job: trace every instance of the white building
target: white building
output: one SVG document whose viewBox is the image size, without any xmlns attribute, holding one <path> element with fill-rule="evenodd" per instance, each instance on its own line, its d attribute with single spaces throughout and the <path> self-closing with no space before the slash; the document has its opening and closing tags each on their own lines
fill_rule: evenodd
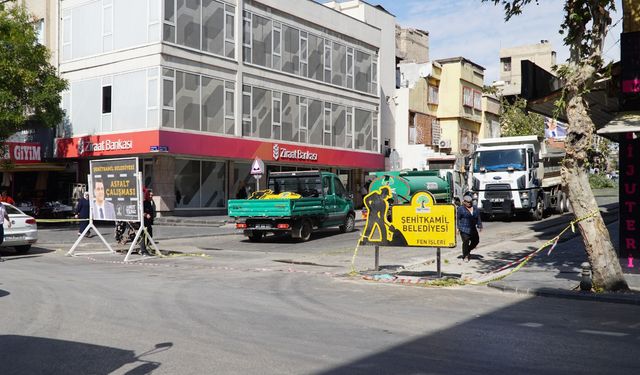
<svg viewBox="0 0 640 375">
<path fill-rule="evenodd" d="M 365 172 L 385 168 L 380 141 L 391 137 L 394 120 L 386 98 L 395 88 L 395 17 L 380 9 L 355 0 L 353 7 L 339 11 L 310 0 L 61 0 L 59 70 L 71 87 L 62 97 L 68 120 L 58 131 L 57 157 L 79 161 L 79 176 L 86 175 L 89 158 L 137 155 L 143 160 L 144 183 L 155 191 L 159 211 L 225 210 L 228 197 L 234 197 L 242 181 L 251 185 L 250 162 L 258 157 L 265 161 L 268 171 L 306 169 L 325 169 L 337 172 L 350 191 L 357 191 Z M 382 31 L 390 26 L 389 37 Z"/>
</svg>

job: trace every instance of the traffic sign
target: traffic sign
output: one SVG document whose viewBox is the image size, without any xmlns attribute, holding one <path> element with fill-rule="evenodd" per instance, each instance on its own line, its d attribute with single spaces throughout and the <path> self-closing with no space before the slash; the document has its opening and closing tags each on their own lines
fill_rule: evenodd
<svg viewBox="0 0 640 375">
<path fill-rule="evenodd" d="M 250 173 L 252 175 L 263 175 L 265 172 L 265 167 L 264 162 L 259 158 L 257 158 L 253 161 Z"/>
</svg>

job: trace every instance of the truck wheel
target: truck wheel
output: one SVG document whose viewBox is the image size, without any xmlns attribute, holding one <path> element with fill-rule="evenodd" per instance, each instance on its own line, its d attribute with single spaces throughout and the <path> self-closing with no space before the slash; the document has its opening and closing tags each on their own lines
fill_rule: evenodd
<svg viewBox="0 0 640 375">
<path fill-rule="evenodd" d="M 305 242 L 309 240 L 311 236 L 312 228 L 311 223 L 308 221 L 304 221 L 301 228 L 300 233 L 300 240 L 301 242 Z"/>
<path fill-rule="evenodd" d="M 340 225 L 339 228 L 341 233 L 352 232 L 355 228 L 355 218 L 353 214 L 348 214 L 343 225 Z"/>
<path fill-rule="evenodd" d="M 531 214 L 532 218 L 536 221 L 539 221 L 543 219 L 544 215 L 544 203 L 541 197 L 537 197 L 536 204 Z"/>
<path fill-rule="evenodd" d="M 264 236 L 264 233 L 260 232 L 252 232 L 248 237 L 251 242 L 260 242 Z"/>
<path fill-rule="evenodd" d="M 558 191 L 556 194 L 556 200 L 555 213 L 560 214 L 564 213 L 564 203 L 565 205 L 564 195 L 562 192 Z"/>
<path fill-rule="evenodd" d="M 572 212 L 570 203 L 567 195 L 565 193 L 564 195 L 564 212 Z"/>
</svg>

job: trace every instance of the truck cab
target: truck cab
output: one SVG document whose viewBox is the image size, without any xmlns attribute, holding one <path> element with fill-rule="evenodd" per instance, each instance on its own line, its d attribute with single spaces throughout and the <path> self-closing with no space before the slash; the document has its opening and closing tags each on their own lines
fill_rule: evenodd
<svg viewBox="0 0 640 375">
<path fill-rule="evenodd" d="M 559 163 L 564 155 L 562 151 L 548 152 L 542 140 L 535 136 L 523 136 L 488 139 L 481 140 L 474 154 L 471 162 L 472 180 L 472 189 L 479 208 L 484 215 L 505 215 L 509 216 L 521 213 L 527 213 L 537 220 L 542 219 L 546 210 L 550 208 L 555 208 L 561 212 L 566 204 L 566 198 L 562 192 Z"/>
</svg>

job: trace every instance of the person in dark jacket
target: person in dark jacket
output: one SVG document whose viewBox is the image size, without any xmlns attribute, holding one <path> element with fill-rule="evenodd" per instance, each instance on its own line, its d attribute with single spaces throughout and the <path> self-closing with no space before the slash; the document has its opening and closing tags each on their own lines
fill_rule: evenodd
<svg viewBox="0 0 640 375">
<path fill-rule="evenodd" d="M 479 244 L 479 233 L 482 229 L 482 224 L 478 208 L 473 205 L 473 200 L 471 196 L 467 195 L 463 197 L 462 205 L 457 208 L 457 222 L 458 228 L 462 241 L 462 258 L 464 262 L 469 262 L 470 258 L 470 252 Z"/>
<path fill-rule="evenodd" d="M 150 190 L 144 189 L 143 212 L 143 223 L 150 237 L 154 236 L 153 235 L 153 230 L 152 228 L 155 215 L 155 206 L 152 199 L 152 194 Z M 147 249 L 147 239 L 145 235 L 141 243 L 141 255 L 150 255 Z"/>
<path fill-rule="evenodd" d="M 88 221 L 90 213 L 89 193 L 85 192 L 81 198 L 80 198 L 76 207 L 76 213 L 75 218 L 82 219 L 79 223 L 79 229 L 78 236 L 82 235 L 82 234 L 88 225 Z M 90 237 L 90 231 L 89 230 L 85 236 Z"/>
</svg>

